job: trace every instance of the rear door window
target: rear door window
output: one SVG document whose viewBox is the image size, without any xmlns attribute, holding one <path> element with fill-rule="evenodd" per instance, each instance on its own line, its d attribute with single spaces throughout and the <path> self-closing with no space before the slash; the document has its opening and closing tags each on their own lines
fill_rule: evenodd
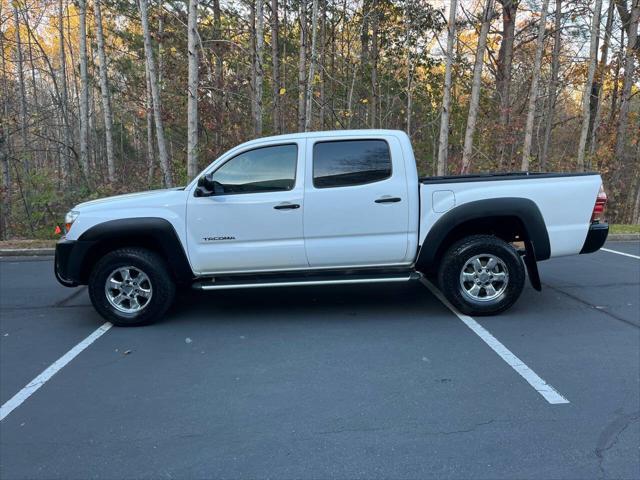
<svg viewBox="0 0 640 480">
<path fill-rule="evenodd" d="M 313 148 L 313 183 L 316 188 L 342 187 L 360 185 L 379 181 L 389 178 L 392 173 L 392 165 L 389 146 L 385 140 L 350 140 L 346 141 L 329 141 L 316 143 Z"/>
</svg>

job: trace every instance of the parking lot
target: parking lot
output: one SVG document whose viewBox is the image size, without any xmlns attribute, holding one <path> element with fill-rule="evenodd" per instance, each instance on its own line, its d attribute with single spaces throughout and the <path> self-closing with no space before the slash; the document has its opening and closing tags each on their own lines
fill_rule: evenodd
<svg viewBox="0 0 640 480">
<path fill-rule="evenodd" d="M 519 302 L 504 315 L 471 319 L 457 316 L 422 283 L 182 293 L 165 321 L 148 327 L 106 330 L 10 412 L 0 423 L 0 478 L 181 478 L 186 477 L 283 478 L 639 478 L 640 461 L 640 243 L 612 241 L 596 254 L 556 259 L 539 264 L 544 288 L 540 294 L 528 286 Z M 67 289 L 55 283 L 51 257 L 4 258 L 0 262 L 0 401 L 4 406 L 30 382 L 105 323 L 91 307 L 85 288 Z M 537 377 L 565 402 L 551 402 L 534 387 Z M 476 322 L 482 329 L 474 332 L 469 322 Z"/>
</svg>

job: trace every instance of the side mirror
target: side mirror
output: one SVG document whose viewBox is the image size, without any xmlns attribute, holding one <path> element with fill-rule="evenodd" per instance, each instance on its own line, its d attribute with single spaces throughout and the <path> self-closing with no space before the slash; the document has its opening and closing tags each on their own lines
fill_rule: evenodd
<svg viewBox="0 0 640 480">
<path fill-rule="evenodd" d="M 217 195 L 221 195 L 225 193 L 223 185 L 219 182 L 213 179 L 213 173 L 209 173 L 200 177 L 198 180 L 197 187 L 195 192 L 195 196 L 200 197 L 210 196 Z"/>
</svg>

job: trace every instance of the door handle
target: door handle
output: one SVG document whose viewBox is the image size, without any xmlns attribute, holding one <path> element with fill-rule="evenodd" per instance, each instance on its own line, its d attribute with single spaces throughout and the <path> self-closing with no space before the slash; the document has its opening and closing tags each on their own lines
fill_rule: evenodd
<svg viewBox="0 0 640 480">
<path fill-rule="evenodd" d="M 375 203 L 396 203 L 401 201 L 401 198 L 397 197 L 384 196 L 375 200 Z"/>
<path fill-rule="evenodd" d="M 279 210 L 296 209 L 300 208 L 300 205 L 299 204 L 295 204 L 283 203 L 285 204 L 280 204 L 273 207 L 275 209 Z"/>
</svg>

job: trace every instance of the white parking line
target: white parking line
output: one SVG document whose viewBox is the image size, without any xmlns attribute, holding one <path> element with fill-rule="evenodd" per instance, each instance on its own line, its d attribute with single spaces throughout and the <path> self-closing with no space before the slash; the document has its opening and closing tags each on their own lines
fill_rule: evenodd
<svg viewBox="0 0 640 480">
<path fill-rule="evenodd" d="M 605 248 L 601 248 L 600 250 L 607 252 L 629 257 L 640 260 L 640 256 L 635 255 L 627 253 L 609 249 Z"/>
<path fill-rule="evenodd" d="M 436 287 L 430 282 L 423 278 L 422 283 L 446 306 L 496 353 L 510 366 L 520 375 L 550 404 L 567 404 L 571 402 L 559 393 L 550 385 L 540 377 L 521 360 L 499 341 L 487 330 L 471 317 L 461 313 L 452 305 L 448 301 Z"/>
<path fill-rule="evenodd" d="M 0 407 L 0 422 L 9 415 L 13 410 L 19 406 L 41 387 L 54 375 L 71 361 L 79 354 L 96 340 L 109 330 L 112 326 L 111 322 L 106 322 L 47 368 L 9 400 Z"/>
</svg>

